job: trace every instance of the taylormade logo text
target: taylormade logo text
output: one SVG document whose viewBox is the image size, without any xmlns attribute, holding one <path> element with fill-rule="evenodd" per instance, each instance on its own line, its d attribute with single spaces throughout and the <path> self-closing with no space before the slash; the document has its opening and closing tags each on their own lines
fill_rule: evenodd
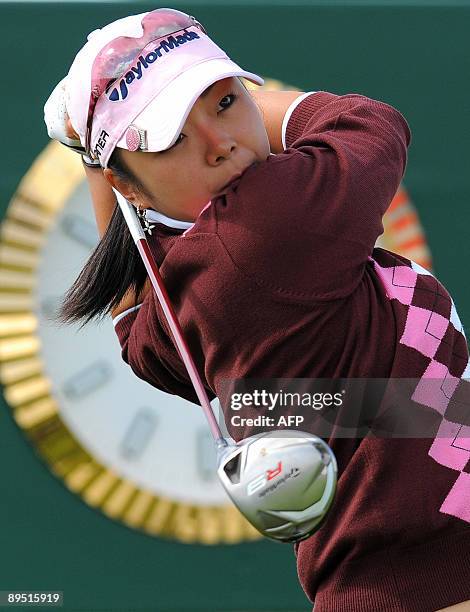
<svg viewBox="0 0 470 612">
<path fill-rule="evenodd" d="M 130 69 L 123 77 L 116 88 L 115 86 L 108 95 L 108 99 L 114 102 L 126 99 L 129 93 L 129 88 L 135 80 L 141 79 L 145 72 L 157 59 L 162 57 L 164 53 L 168 53 L 183 44 L 201 38 L 197 33 L 185 30 L 184 33 L 176 36 L 172 35 L 161 41 L 160 45 L 146 55 L 140 55 L 137 64 Z"/>
</svg>

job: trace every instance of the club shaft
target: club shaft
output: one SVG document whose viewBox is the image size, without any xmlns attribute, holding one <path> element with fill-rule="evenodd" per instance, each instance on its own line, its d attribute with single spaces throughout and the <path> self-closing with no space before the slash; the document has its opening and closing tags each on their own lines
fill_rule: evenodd
<svg viewBox="0 0 470 612">
<path fill-rule="evenodd" d="M 198 372 L 174 310 L 144 233 L 141 227 L 133 206 L 126 201 L 121 195 L 116 192 L 118 201 L 148 274 L 172 334 L 175 345 L 188 373 L 207 420 L 217 447 L 221 448 L 227 445 L 227 441 L 223 436 L 214 414 L 204 386 Z"/>
</svg>

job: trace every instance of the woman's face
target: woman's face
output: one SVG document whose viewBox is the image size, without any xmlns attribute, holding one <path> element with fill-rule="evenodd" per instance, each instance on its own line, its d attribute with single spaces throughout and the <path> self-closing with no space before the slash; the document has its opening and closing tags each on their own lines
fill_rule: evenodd
<svg viewBox="0 0 470 612">
<path fill-rule="evenodd" d="M 127 199 L 146 208 L 152 208 L 172 218 L 193 222 L 209 201 L 222 192 L 229 182 L 255 162 L 264 161 L 270 154 L 269 142 L 261 113 L 252 97 L 237 78 L 231 77 L 216 82 L 200 95 L 192 109 L 175 144 L 171 148 L 161 152 L 150 152 L 119 150 L 124 163 L 141 182 L 147 194 L 139 193 L 132 185 L 124 184 L 114 174 L 111 181 Z M 113 172 L 108 169 L 104 171 L 108 174 Z"/>
</svg>

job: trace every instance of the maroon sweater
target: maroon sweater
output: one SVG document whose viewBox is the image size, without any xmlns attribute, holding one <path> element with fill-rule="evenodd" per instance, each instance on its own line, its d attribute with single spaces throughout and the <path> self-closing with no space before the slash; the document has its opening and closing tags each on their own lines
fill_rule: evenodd
<svg viewBox="0 0 470 612">
<path fill-rule="evenodd" d="M 300 581 L 316 612 L 404 611 L 425 612 L 470 599 L 470 428 L 458 424 L 453 396 L 469 398 L 462 379 L 469 376 L 467 343 L 456 309 L 448 293 L 436 279 L 416 264 L 373 245 L 383 230 L 381 219 L 398 187 L 405 169 L 411 131 L 401 114 L 387 104 L 354 94 L 341 96 L 319 91 L 300 102 L 286 123 L 286 151 L 248 169 L 226 194 L 212 201 L 186 233 L 159 224 L 149 242 L 210 398 L 222 394 L 223 379 L 256 378 L 415 378 L 414 401 L 435 410 L 442 418 L 440 434 L 434 439 L 334 438 L 328 440 L 338 459 L 339 479 L 336 500 L 320 532 L 295 547 Z M 197 403 L 197 399 L 173 344 L 158 301 L 151 291 L 139 308 L 119 318 L 115 325 L 124 358 L 136 375 L 156 387 Z M 236 441 L 252 432 L 228 427 Z"/>
</svg>

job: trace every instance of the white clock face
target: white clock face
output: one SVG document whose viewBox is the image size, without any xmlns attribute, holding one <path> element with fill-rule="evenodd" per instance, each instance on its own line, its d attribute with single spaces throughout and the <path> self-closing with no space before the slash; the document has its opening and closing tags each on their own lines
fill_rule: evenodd
<svg viewBox="0 0 470 612">
<path fill-rule="evenodd" d="M 55 223 L 48 232 L 37 272 L 37 284 L 35 300 L 39 325 L 38 332 L 46 374 L 53 383 L 52 394 L 58 402 L 61 418 L 86 449 L 101 463 L 113 469 L 117 474 L 158 495 L 165 495 L 176 501 L 205 505 L 223 505 L 230 502 L 216 475 L 215 451 L 210 432 L 201 408 L 180 398 L 160 391 L 136 377 L 121 357 L 121 349 L 110 317 L 100 323 L 90 323 L 79 331 L 79 326 L 59 326 L 48 318 L 54 313 L 61 298 L 77 276 L 98 240 L 93 211 L 87 186 L 84 180 L 68 200 L 66 206 L 57 214 Z M 213 406 L 219 406 L 214 399 Z"/>
</svg>

